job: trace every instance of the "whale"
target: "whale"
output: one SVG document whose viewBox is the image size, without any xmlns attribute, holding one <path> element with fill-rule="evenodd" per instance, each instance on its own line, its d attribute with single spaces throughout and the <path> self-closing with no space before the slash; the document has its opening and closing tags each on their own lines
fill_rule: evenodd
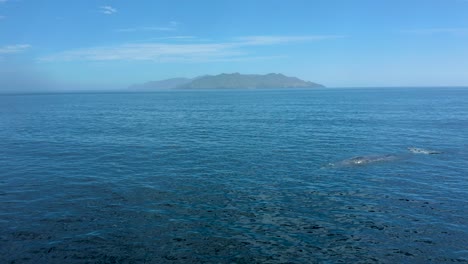
<svg viewBox="0 0 468 264">
<path fill-rule="evenodd" d="M 427 155 L 442 154 L 442 151 L 430 150 L 421 148 L 413 147 L 408 147 L 407 150 L 411 153 L 403 154 L 405 153 L 395 154 L 373 155 L 357 156 L 345 159 L 335 163 L 329 163 L 328 166 L 331 167 L 342 167 L 359 166 L 363 166 L 376 163 L 387 162 L 391 162 L 397 160 L 406 159 L 411 157 L 411 154 L 420 154 Z"/>
<path fill-rule="evenodd" d="M 434 155 L 432 154 L 440 154 L 443 152 L 437 151 L 424 149 L 422 148 L 412 147 L 408 147 L 408 151 L 415 154 Z"/>
<path fill-rule="evenodd" d="M 390 154 L 385 154 L 387 155 L 378 155 L 358 156 L 352 157 L 338 162 L 336 163 L 331 163 L 330 165 L 334 167 L 361 166 L 367 165 L 375 163 L 391 161 L 398 159 L 398 156 Z"/>
</svg>

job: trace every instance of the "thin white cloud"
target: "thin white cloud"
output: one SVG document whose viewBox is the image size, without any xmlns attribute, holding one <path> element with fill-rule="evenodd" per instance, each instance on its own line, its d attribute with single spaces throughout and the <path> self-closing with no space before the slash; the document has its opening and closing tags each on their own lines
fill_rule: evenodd
<svg viewBox="0 0 468 264">
<path fill-rule="evenodd" d="M 129 32 L 148 31 L 173 31 L 176 29 L 172 27 L 136 27 L 134 28 L 125 28 L 114 30 L 117 32 Z"/>
<path fill-rule="evenodd" d="M 111 6 L 101 6 L 100 9 L 101 9 L 101 13 L 108 15 L 113 15 L 111 14 L 117 13 L 117 9 L 116 9 Z"/>
<path fill-rule="evenodd" d="M 215 43 L 197 43 L 195 39 L 189 43 L 164 43 L 160 42 L 150 43 L 138 43 L 109 46 L 95 47 L 65 51 L 40 58 L 39 61 L 112 61 L 116 60 L 139 61 L 180 62 L 203 61 L 238 60 L 246 60 L 254 57 L 259 58 L 259 56 L 249 53 L 249 47 L 262 45 L 264 46 L 298 42 L 313 41 L 338 38 L 335 36 L 255 36 L 236 38 L 230 41 Z M 264 57 L 273 57 L 278 56 L 275 54 L 263 56 Z M 187 36 L 178 36 L 182 38 Z"/>
<path fill-rule="evenodd" d="M 153 38 L 153 40 L 193 40 L 197 38 L 194 36 L 170 36 L 168 37 L 163 37 Z"/>
<path fill-rule="evenodd" d="M 213 43 L 221 43 L 213 40 L 214 39 L 195 37 L 197 36 L 192 36 L 188 35 L 188 36 L 183 35 L 179 36 L 177 35 L 175 36 L 151 37 L 151 38 L 142 39 L 138 41 L 135 41 L 132 43 L 178 43 L 195 44 L 199 44 L 206 43 L 206 44 Z M 228 41 L 224 43 L 229 43 L 229 41 Z"/>
<path fill-rule="evenodd" d="M 12 54 L 19 53 L 23 52 L 31 47 L 31 45 L 25 44 L 16 44 L 18 45 L 14 45 L 0 46 L 0 54 Z"/>
<path fill-rule="evenodd" d="M 123 28 L 115 30 L 117 32 L 141 32 L 160 31 L 173 31 L 177 30 L 177 26 L 180 24 L 174 21 L 172 21 L 166 26 L 151 26 L 141 27 Z"/>
<path fill-rule="evenodd" d="M 254 61 L 265 60 L 280 59 L 284 59 L 289 57 L 290 56 L 282 55 L 273 55 L 271 56 L 246 56 L 232 57 L 222 58 L 218 58 L 208 59 L 210 60 L 205 59 L 201 61 L 192 61 L 195 62 L 235 62 Z"/>
<path fill-rule="evenodd" d="M 345 36 L 337 35 L 318 35 L 314 36 L 251 36 L 238 38 L 238 40 L 243 41 L 249 44 L 254 45 L 269 45 L 285 43 L 298 42 L 304 42 L 324 40 L 331 39 L 342 38 Z"/>
<path fill-rule="evenodd" d="M 188 60 L 196 58 L 208 58 L 234 56 L 241 55 L 238 51 L 233 50 L 230 44 L 176 44 L 154 43 L 146 43 L 144 44 L 127 44 L 114 46 L 98 47 L 68 51 L 41 58 L 44 61 L 54 61 L 58 60 L 65 61 L 81 60 L 88 61 L 100 61 L 123 60 L 142 60 L 165 61 L 171 61 Z"/>
<path fill-rule="evenodd" d="M 0 20 L 6 19 L 6 16 L 0 15 Z"/>
<path fill-rule="evenodd" d="M 8 1 L 9 0 L 0 0 L 0 3 L 4 3 Z"/>
<path fill-rule="evenodd" d="M 437 35 L 441 34 L 458 35 L 468 35 L 468 28 L 427 28 L 429 29 L 424 29 L 404 30 L 401 32 L 406 33 L 421 35 Z"/>
</svg>

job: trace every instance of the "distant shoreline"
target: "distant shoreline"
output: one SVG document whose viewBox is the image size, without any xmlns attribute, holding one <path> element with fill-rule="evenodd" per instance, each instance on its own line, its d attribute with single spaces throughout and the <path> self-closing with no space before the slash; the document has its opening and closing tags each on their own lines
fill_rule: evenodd
<svg viewBox="0 0 468 264">
<path fill-rule="evenodd" d="M 251 89 L 245 88 L 231 89 L 163 89 L 152 91 L 146 91 L 122 89 L 98 90 L 64 90 L 60 91 L 54 90 L 28 91 L 0 91 L 0 96 L 29 95 L 42 95 L 65 94 L 134 94 L 145 93 L 190 92 L 236 92 L 234 91 L 243 92 L 247 91 L 256 92 L 287 91 L 295 92 L 296 91 L 308 91 L 312 92 L 316 91 L 333 90 L 406 90 L 431 89 L 457 89 L 461 90 L 468 89 L 468 86 L 390 86 L 388 87 L 328 87 L 309 89 L 311 88 L 263 88 Z"/>
</svg>

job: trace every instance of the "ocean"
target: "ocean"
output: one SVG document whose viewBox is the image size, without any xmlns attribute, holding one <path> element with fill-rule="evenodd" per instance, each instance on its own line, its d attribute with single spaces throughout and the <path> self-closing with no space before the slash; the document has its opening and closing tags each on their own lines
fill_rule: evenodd
<svg viewBox="0 0 468 264">
<path fill-rule="evenodd" d="M 437 263 L 468 262 L 468 88 L 417 88 L 357 89 L 203 91 L 175 91 L 147 93 L 77 93 L 0 95 L 0 263 Z"/>
</svg>

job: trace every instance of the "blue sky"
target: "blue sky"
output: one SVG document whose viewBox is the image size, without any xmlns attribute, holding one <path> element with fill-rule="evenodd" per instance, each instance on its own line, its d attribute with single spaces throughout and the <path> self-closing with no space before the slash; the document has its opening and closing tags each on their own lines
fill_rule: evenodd
<svg viewBox="0 0 468 264">
<path fill-rule="evenodd" d="M 60 89 L 112 89 L 125 87 L 131 84 L 173 77 L 189 77 L 226 72 L 261 73 L 278 72 L 335 87 L 374 86 L 468 86 L 468 0 L 234 0 L 175 0 L 159 1 L 89 0 L 72 1 L 54 0 L 0 0 L 0 90 L 38 89 L 46 87 Z"/>
</svg>

